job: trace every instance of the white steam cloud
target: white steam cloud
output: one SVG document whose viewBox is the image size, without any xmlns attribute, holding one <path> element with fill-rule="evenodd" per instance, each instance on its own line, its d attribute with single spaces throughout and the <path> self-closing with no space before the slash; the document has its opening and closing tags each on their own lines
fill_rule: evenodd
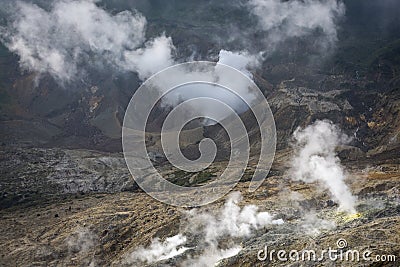
<svg viewBox="0 0 400 267">
<path fill-rule="evenodd" d="M 245 111 L 250 107 L 237 95 L 222 87 L 203 83 L 193 83 L 184 85 L 174 89 L 163 98 L 162 105 L 165 107 L 173 107 L 187 100 L 202 97 L 207 97 L 219 100 L 228 105 L 237 113 L 241 113 Z M 241 51 L 235 52 L 224 50 L 219 51 L 219 59 L 213 72 L 206 75 L 212 75 L 222 79 L 225 68 L 222 64 L 234 68 L 242 73 L 250 79 L 253 79 L 252 71 L 261 65 L 262 57 L 260 54 L 252 54 L 246 51 Z M 213 114 L 218 114 L 218 121 L 228 117 L 230 113 L 220 106 L 212 105 L 206 106 L 202 104 L 198 105 L 194 101 L 189 106 L 188 115 L 192 112 L 198 113 L 205 117 L 209 117 Z M 237 93 L 251 104 L 257 98 L 249 88 L 250 82 L 246 79 L 240 76 L 230 77 L 229 83 L 237 86 Z M 176 76 L 180 81 L 180 77 L 191 75 L 190 70 L 182 69 L 178 69 L 174 74 L 167 77 L 168 81 L 163 80 L 159 82 L 157 88 L 161 91 L 167 88 L 166 84 L 172 83 Z M 206 119 L 202 122 L 206 125 L 215 123 L 215 121 Z M 193 76 L 192 79 L 197 80 L 198 78 Z"/>
<path fill-rule="evenodd" d="M 33 4 L 19 1 L 15 3 L 16 9 L 10 24 L 1 31 L 1 39 L 9 49 L 20 57 L 20 64 L 23 69 L 36 72 L 39 74 L 48 73 L 60 81 L 71 81 L 81 72 L 80 66 L 87 64 L 94 68 L 110 66 L 120 70 L 137 72 L 140 78 L 144 79 L 163 68 L 173 64 L 172 53 L 174 49 L 171 38 L 161 36 L 146 42 L 145 38 L 146 20 L 142 15 L 136 12 L 124 11 L 114 15 L 97 6 L 94 0 L 58 0 L 51 4 L 49 11 Z"/>
<path fill-rule="evenodd" d="M 320 235 L 322 231 L 327 231 L 332 230 L 336 228 L 336 226 L 335 222 L 328 220 L 323 219 L 318 217 L 315 211 L 311 211 L 303 215 L 303 221 L 301 222 L 298 230 L 302 233 L 306 233 L 310 236 L 316 236 Z"/>
<path fill-rule="evenodd" d="M 221 50 L 219 54 L 219 59 L 218 63 L 227 65 L 236 69 L 247 75 L 251 80 L 253 76 L 249 70 L 253 70 L 261 65 L 262 59 L 261 55 L 253 55 L 246 51 L 233 52 L 225 50 Z"/>
<path fill-rule="evenodd" d="M 335 0 L 291 0 L 287 1 L 275 0 L 250 0 L 248 4 L 251 11 L 258 19 L 262 30 L 268 34 L 267 41 L 270 49 L 274 49 L 276 46 L 292 37 L 299 37 L 308 36 L 318 31 L 321 38 L 319 44 L 321 48 L 326 49 L 334 45 L 337 40 L 337 22 L 345 13 L 345 6 L 341 1 Z"/>
<path fill-rule="evenodd" d="M 241 200 L 241 195 L 237 192 L 233 192 L 230 196 L 226 203 L 221 209 L 214 213 L 192 210 L 188 212 L 187 222 L 181 233 L 175 236 L 168 238 L 162 243 L 157 239 L 153 240 L 151 245 L 147 248 L 141 247 L 129 255 L 126 260 L 127 263 L 133 263 L 138 261 L 150 263 L 173 257 L 183 253 L 188 250 L 193 251 L 193 255 L 188 255 L 181 266 L 213 266 L 221 260 L 227 258 L 234 256 L 239 253 L 242 248 L 234 241 L 239 238 L 250 237 L 257 230 L 267 226 L 275 224 L 279 225 L 284 223 L 282 219 L 274 219 L 272 215 L 267 212 L 259 212 L 257 206 L 249 205 L 241 208 L 237 205 Z M 190 237 L 195 237 L 196 247 L 190 248 L 183 246 L 187 243 L 190 243 Z M 229 248 L 221 248 L 221 241 L 223 240 L 225 244 L 229 239 L 231 241 Z"/>
<path fill-rule="evenodd" d="M 333 199 L 339 203 L 339 209 L 346 212 L 355 213 L 355 208 L 356 198 L 351 192 L 345 182 L 346 176 L 344 168 L 341 164 L 339 159 L 336 154 L 335 150 L 338 145 L 348 143 L 350 138 L 342 133 L 339 128 L 329 121 L 317 121 L 304 129 L 299 128 L 294 132 L 295 148 L 295 155 L 292 161 L 292 165 L 290 171 L 291 177 L 296 180 L 300 180 L 308 183 L 317 182 L 331 193 Z"/>
<path fill-rule="evenodd" d="M 94 257 L 93 250 L 98 242 L 98 237 L 93 232 L 86 228 L 79 227 L 71 236 L 67 238 L 68 250 L 71 258 L 78 256 L 82 258 L 86 266 L 96 266 Z"/>
<path fill-rule="evenodd" d="M 172 258 L 185 252 L 188 248 L 182 246 L 186 241 L 186 237 L 180 234 L 172 237 L 167 238 L 164 242 L 160 242 L 159 239 L 154 239 L 151 244 L 148 248 L 140 247 L 130 255 L 131 261 L 140 261 L 144 262 L 151 263 L 167 259 Z"/>
</svg>

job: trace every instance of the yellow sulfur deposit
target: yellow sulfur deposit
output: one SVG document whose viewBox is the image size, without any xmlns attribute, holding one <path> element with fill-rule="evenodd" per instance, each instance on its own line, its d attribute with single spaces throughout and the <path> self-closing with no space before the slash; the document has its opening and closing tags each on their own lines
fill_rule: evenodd
<svg viewBox="0 0 400 267">
<path fill-rule="evenodd" d="M 351 221 L 359 218 L 363 216 L 362 215 L 361 213 L 353 213 L 355 214 L 350 214 L 344 217 L 344 221 Z"/>
<path fill-rule="evenodd" d="M 349 214 L 342 212 L 340 212 L 337 214 L 339 221 L 345 222 L 349 222 L 362 217 L 362 214 L 360 213 L 355 213 Z"/>
</svg>

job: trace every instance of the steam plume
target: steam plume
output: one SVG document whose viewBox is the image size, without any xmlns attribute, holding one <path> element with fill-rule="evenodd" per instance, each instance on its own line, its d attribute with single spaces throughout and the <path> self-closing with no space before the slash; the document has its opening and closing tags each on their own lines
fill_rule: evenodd
<svg viewBox="0 0 400 267">
<path fill-rule="evenodd" d="M 1 39 L 9 49 L 20 57 L 20 65 L 23 69 L 36 72 L 39 74 L 48 73 L 60 82 L 74 80 L 79 73 L 85 70 L 79 67 L 87 65 L 92 68 L 98 68 L 111 67 L 118 70 L 137 72 L 140 78 L 144 79 L 150 75 L 173 63 L 172 52 L 174 48 L 171 38 L 161 36 L 146 42 L 145 38 L 146 18 L 137 12 L 125 11 L 112 15 L 96 5 L 96 1 L 86 0 L 58 0 L 50 5 L 49 12 L 34 4 L 17 1 L 15 5 L 15 10 L 9 25 L 1 31 Z"/>
<path fill-rule="evenodd" d="M 183 262 L 182 266 L 212 266 L 222 259 L 234 256 L 240 252 L 241 248 L 235 241 L 241 238 L 250 237 L 257 230 L 270 225 L 283 223 L 282 219 L 274 219 L 272 215 L 267 212 L 259 212 L 257 206 L 249 205 L 241 208 L 237 205 L 241 201 L 241 196 L 239 192 L 233 192 L 223 207 L 215 213 L 193 210 L 189 211 L 187 215 L 187 221 L 180 234 L 167 239 L 161 244 L 158 239 L 153 240 L 151 245 L 147 248 L 141 247 L 129 255 L 126 260 L 129 264 L 137 261 L 148 262 L 148 263 L 170 258 L 183 253 L 190 248 L 182 246 L 186 243 L 190 243 L 190 237 L 197 237 L 196 243 L 196 247 L 189 250 L 195 252 L 195 255 L 188 255 L 188 258 Z M 220 248 L 220 240 L 231 240 L 231 248 Z"/>
<path fill-rule="evenodd" d="M 173 107 L 187 100 L 202 97 L 208 97 L 219 100 L 228 105 L 237 113 L 241 113 L 245 111 L 249 108 L 245 102 L 237 95 L 228 91 L 222 87 L 208 84 L 193 83 L 184 85 L 176 88 L 164 97 L 162 102 L 163 106 Z M 235 52 L 224 50 L 219 51 L 219 58 L 218 63 L 232 67 L 246 75 L 249 79 L 253 79 L 252 71 L 261 65 L 262 56 L 258 54 L 251 54 L 246 51 L 241 51 Z M 193 112 L 198 113 L 205 117 L 209 117 L 217 113 L 221 120 L 232 114 L 226 112 L 221 106 L 209 105 L 210 106 L 198 105 L 195 103 L 190 103 L 188 113 Z M 236 77 L 231 77 L 231 83 L 237 85 L 243 86 L 237 86 L 239 95 L 251 103 L 256 97 L 248 87 L 250 83 L 247 79 L 238 76 Z M 157 88 L 161 91 L 166 89 L 165 84 L 173 82 L 174 78 L 191 75 L 189 70 L 184 69 L 175 72 L 174 75 L 170 75 L 167 82 L 161 82 Z M 220 78 L 226 67 L 217 64 L 213 73 L 209 74 Z M 208 120 L 204 120 L 203 124 L 214 123 L 214 121 Z"/>
<path fill-rule="evenodd" d="M 315 211 L 311 211 L 303 215 L 303 220 L 300 225 L 299 230 L 300 231 L 307 234 L 311 236 L 317 236 L 322 232 L 320 231 L 332 230 L 336 228 L 336 226 L 335 222 L 329 220 L 323 219 L 318 217 Z"/>
<path fill-rule="evenodd" d="M 251 0 L 247 3 L 251 11 L 258 19 L 261 29 L 267 33 L 267 38 L 266 42 L 268 46 L 268 50 L 273 50 L 276 46 L 292 37 L 300 37 L 309 36 L 319 31 L 320 41 L 319 45 L 323 49 L 327 49 L 333 46 L 337 40 L 337 21 L 345 14 L 345 6 L 341 1 L 333 0 L 306 0 L 302 1 L 294 0 L 285 1 L 277 0 Z"/>
<path fill-rule="evenodd" d="M 246 51 L 233 52 L 225 50 L 221 50 L 219 54 L 219 59 L 218 63 L 224 64 L 237 69 L 245 74 L 250 78 L 252 78 L 252 73 L 251 75 L 250 70 L 253 70 L 261 65 L 261 63 L 262 59 L 260 55 L 253 55 Z"/>
<path fill-rule="evenodd" d="M 133 261 L 138 260 L 144 262 L 151 263 L 167 259 L 172 258 L 185 252 L 188 248 L 184 247 L 180 247 L 186 242 L 186 237 L 180 234 L 169 238 L 168 238 L 162 243 L 157 239 L 153 240 L 150 246 L 146 249 L 141 247 L 134 252 L 130 256 Z"/>
<path fill-rule="evenodd" d="M 317 182 L 326 189 L 329 190 L 334 200 L 339 203 L 339 208 L 344 211 L 351 213 L 355 213 L 355 205 L 356 199 L 351 193 L 348 187 L 345 183 L 346 174 L 340 160 L 337 156 L 335 150 L 338 145 L 349 142 L 349 137 L 344 134 L 330 121 L 317 121 L 304 129 L 299 128 L 294 132 L 295 148 L 295 155 L 292 161 L 292 165 L 290 171 L 292 178 L 296 180 L 300 180 L 308 183 Z"/>
<path fill-rule="evenodd" d="M 98 237 L 93 232 L 88 229 L 84 228 L 78 228 L 67 240 L 68 249 L 71 256 L 71 258 L 78 255 L 83 258 L 86 265 L 89 266 L 95 266 L 95 260 L 94 255 L 90 255 L 95 247 L 98 241 Z"/>
</svg>

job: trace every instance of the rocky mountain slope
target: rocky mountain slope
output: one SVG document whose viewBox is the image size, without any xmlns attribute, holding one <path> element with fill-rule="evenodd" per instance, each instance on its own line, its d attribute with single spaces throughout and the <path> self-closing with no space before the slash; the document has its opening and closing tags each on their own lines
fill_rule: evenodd
<svg viewBox="0 0 400 267">
<path fill-rule="evenodd" d="M 0 263 L 6 266 L 52 266 L 123 265 L 139 246 L 148 246 L 153 238 L 165 239 L 185 230 L 188 210 L 176 208 L 157 202 L 144 193 L 127 186 L 124 176 L 126 169 L 118 162 L 118 156 L 106 157 L 95 152 L 42 150 L 28 153 L 33 158 L 53 157 L 53 167 L 43 176 L 38 165 L 47 165 L 47 161 L 37 162 L 24 179 L 8 176 L 8 181 L 21 184 L 8 184 L 9 188 L 17 195 L 25 190 L 24 186 L 29 186 L 30 193 L 21 204 L 2 209 L 0 213 L 1 245 Z M 242 192 L 243 200 L 239 205 L 243 206 L 253 204 L 263 211 L 267 211 L 284 220 L 284 224 L 260 229 L 243 239 L 239 239 L 241 250 L 236 256 L 221 261 L 218 266 L 265 266 L 257 258 L 257 253 L 266 245 L 272 249 L 301 250 L 306 248 L 317 250 L 336 246 L 337 239 L 344 238 L 348 242 L 349 248 L 363 250 L 368 248 L 383 255 L 399 255 L 399 192 L 400 164 L 399 159 L 383 160 L 374 157 L 363 161 L 347 161 L 346 165 L 350 174 L 348 180 L 352 192 L 358 197 L 357 206 L 357 214 L 353 217 L 337 211 L 337 207 L 325 190 L 320 190 L 317 184 L 307 184 L 290 180 L 284 173 L 290 153 L 278 153 L 273 168 L 274 172 L 255 193 L 248 193 L 248 182 L 242 182 L 233 190 Z M 150 266 L 175 266 L 186 257 L 184 255 L 155 263 Z M 218 211 L 225 200 L 223 199 L 199 210 Z M 396 266 L 394 262 L 377 263 L 362 262 L 368 266 Z M 72 180 L 62 175 L 71 170 L 80 177 Z M 84 160 L 78 163 L 73 162 L 74 155 L 85 155 Z M 219 245 L 228 249 L 232 241 L 227 236 L 225 241 Z M 270 266 L 288 266 L 286 262 L 275 260 Z M 200 252 L 195 249 L 185 252 L 195 258 Z M 306 266 L 320 266 L 323 262 L 305 262 Z M 101 172 L 107 179 L 94 179 Z M 342 262 L 346 266 L 354 266 L 354 262 Z M 194 235 L 190 242 L 195 246 L 197 240 Z M 80 167 L 74 168 L 65 167 L 74 164 Z M 8 198 L 3 190 L 3 201 Z M 122 189 L 130 189 L 126 192 L 116 192 Z M 40 194 L 35 199 L 31 198 L 35 193 Z M 51 152 L 61 154 L 54 157 Z M 47 156 L 39 155 L 46 151 Z M 76 195 L 74 190 L 81 190 Z M 291 266 L 297 266 L 294 261 Z"/>
</svg>

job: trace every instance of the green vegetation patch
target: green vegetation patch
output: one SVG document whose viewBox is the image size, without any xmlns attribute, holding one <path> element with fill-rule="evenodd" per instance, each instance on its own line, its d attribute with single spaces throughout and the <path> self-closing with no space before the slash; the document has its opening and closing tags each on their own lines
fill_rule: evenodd
<svg viewBox="0 0 400 267">
<path fill-rule="evenodd" d="M 204 171 L 196 173 L 192 173 L 183 171 L 182 170 L 178 170 L 173 173 L 173 174 L 168 180 L 173 183 L 180 186 L 191 187 L 199 186 L 203 184 L 208 182 L 217 176 L 217 175 L 209 171 Z"/>
</svg>

